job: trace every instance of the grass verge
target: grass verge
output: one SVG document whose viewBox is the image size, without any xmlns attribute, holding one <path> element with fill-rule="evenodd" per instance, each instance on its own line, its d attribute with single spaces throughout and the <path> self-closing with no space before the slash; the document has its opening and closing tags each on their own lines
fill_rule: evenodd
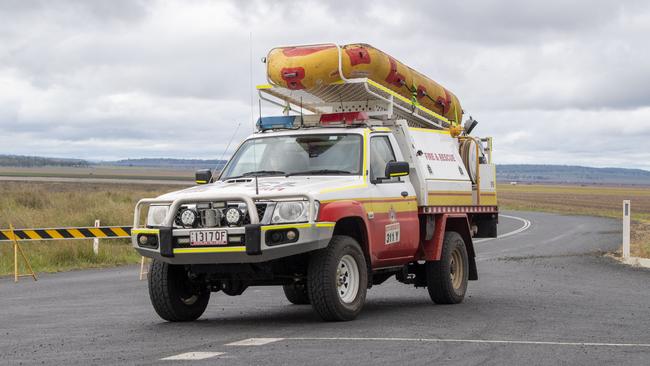
<svg viewBox="0 0 650 366">
<path fill-rule="evenodd" d="M 139 199 L 147 197 L 155 197 L 163 193 L 183 188 L 176 186 L 150 186 L 138 184 L 57 183 L 53 182 L 4 182 L 0 183 L 0 228 L 8 228 L 11 222 L 16 228 L 35 228 L 92 226 L 95 219 L 100 219 L 101 225 L 108 226 L 130 225 L 132 221 L 133 209 Z M 92 250 L 92 240 L 25 241 L 20 244 L 22 248 L 36 272 L 52 272 L 76 269 L 114 266 L 139 262 L 139 257 L 127 240 L 118 239 L 104 240 L 100 241 L 99 255 L 95 256 Z M 11 242 L 0 242 L 0 275 L 8 275 L 13 273 L 13 248 Z"/>
</svg>

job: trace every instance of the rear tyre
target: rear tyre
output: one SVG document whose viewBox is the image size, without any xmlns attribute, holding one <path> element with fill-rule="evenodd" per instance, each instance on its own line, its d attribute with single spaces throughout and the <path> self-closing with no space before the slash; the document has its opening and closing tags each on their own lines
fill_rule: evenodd
<svg viewBox="0 0 650 366">
<path fill-rule="evenodd" d="M 205 310 L 209 301 L 210 295 L 210 290 L 196 282 L 190 281 L 185 270 L 184 266 L 176 265 L 172 265 L 161 261 L 153 260 L 148 275 L 148 281 L 150 298 L 153 306 L 156 312 L 162 319 L 173 322 L 190 321 L 195 320 L 201 316 Z"/>
<path fill-rule="evenodd" d="M 446 232 L 444 238 L 441 259 L 438 261 L 430 261 L 425 264 L 426 268 L 427 288 L 432 301 L 438 304 L 456 304 L 463 301 L 467 288 L 469 269 L 467 252 L 465 244 L 461 236 L 455 232 Z"/>
<path fill-rule="evenodd" d="M 478 231 L 476 237 L 483 238 L 497 238 L 497 218 L 489 218 L 478 222 Z"/>
<path fill-rule="evenodd" d="M 283 288 L 287 300 L 293 304 L 298 305 L 305 305 L 310 304 L 307 287 L 304 283 L 296 283 L 289 285 L 284 285 Z"/>
<path fill-rule="evenodd" d="M 312 254 L 309 265 L 307 286 L 309 298 L 315 311 L 325 321 L 346 321 L 354 319 L 360 312 L 365 302 L 368 280 L 367 266 L 364 255 L 359 245 L 353 238 L 346 236 L 334 236 L 327 247 Z"/>
</svg>

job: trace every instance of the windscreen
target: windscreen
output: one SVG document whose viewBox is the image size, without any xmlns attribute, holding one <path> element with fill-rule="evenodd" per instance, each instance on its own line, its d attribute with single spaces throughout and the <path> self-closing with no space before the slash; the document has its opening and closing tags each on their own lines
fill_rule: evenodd
<svg viewBox="0 0 650 366">
<path fill-rule="evenodd" d="M 220 178 L 221 180 L 244 176 L 291 175 L 360 175 L 362 163 L 362 137 L 357 134 L 315 134 L 313 135 L 273 136 L 251 139 L 242 144 L 225 168 Z"/>
</svg>

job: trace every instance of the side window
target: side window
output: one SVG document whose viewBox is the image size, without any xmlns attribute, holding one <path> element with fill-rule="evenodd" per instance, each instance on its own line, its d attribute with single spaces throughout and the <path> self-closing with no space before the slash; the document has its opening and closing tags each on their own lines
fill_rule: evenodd
<svg viewBox="0 0 650 366">
<path fill-rule="evenodd" d="M 373 182 L 377 177 L 384 177 L 386 164 L 390 161 L 396 161 L 388 136 L 377 136 L 371 138 L 370 143 L 370 178 Z M 390 179 L 395 181 L 395 178 Z"/>
</svg>

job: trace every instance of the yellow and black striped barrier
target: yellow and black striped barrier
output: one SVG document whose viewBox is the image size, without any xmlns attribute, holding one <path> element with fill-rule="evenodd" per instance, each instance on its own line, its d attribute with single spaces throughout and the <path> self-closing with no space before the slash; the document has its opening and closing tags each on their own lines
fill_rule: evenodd
<svg viewBox="0 0 650 366">
<path fill-rule="evenodd" d="M 13 241 L 15 239 L 20 241 L 37 240 L 60 240 L 83 239 L 92 239 L 96 238 L 105 239 L 129 238 L 131 235 L 131 226 L 99 226 L 97 227 L 84 227 L 62 228 L 26 229 L 4 229 L 0 230 L 0 241 Z"/>
</svg>

